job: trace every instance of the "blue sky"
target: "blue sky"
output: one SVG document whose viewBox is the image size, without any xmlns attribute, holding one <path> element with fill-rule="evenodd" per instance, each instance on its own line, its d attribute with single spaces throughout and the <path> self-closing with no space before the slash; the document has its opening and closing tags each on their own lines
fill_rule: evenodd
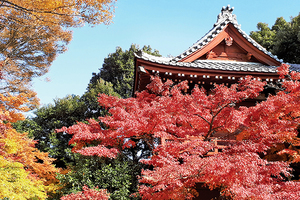
<svg viewBox="0 0 300 200">
<path fill-rule="evenodd" d="M 140 46 L 149 45 L 154 49 L 158 49 L 162 56 L 176 56 L 188 48 L 210 30 L 217 19 L 222 7 L 229 5 L 234 8 L 233 13 L 237 16 L 237 20 L 243 30 L 247 33 L 257 30 L 256 26 L 258 22 L 264 22 L 272 26 L 277 18 L 282 16 L 289 22 L 291 16 L 297 16 L 300 11 L 300 0 L 226 0 L 212 0 L 208 1 L 198 0 L 120 0 L 116 2 L 115 16 L 112 24 L 108 26 L 102 25 L 95 27 L 86 26 L 73 31 L 73 39 L 68 46 L 68 51 L 63 54 L 59 55 L 50 68 L 49 73 L 42 77 L 36 78 L 33 83 L 33 88 L 37 93 L 42 105 L 53 103 L 53 99 L 58 98 L 62 98 L 69 94 L 82 95 L 85 91 L 93 72 L 98 73 L 102 65 L 104 59 L 110 53 L 114 53 L 118 45 L 124 50 L 129 49 L 131 44 L 136 44 Z M 45 81 L 46 77 L 50 79 L 50 82 Z"/>
</svg>

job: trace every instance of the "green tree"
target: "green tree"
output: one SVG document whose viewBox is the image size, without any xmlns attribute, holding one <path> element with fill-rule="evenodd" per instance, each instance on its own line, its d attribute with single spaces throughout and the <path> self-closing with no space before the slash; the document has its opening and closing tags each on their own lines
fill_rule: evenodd
<svg viewBox="0 0 300 200">
<path fill-rule="evenodd" d="M 80 100 L 83 101 L 87 107 L 87 109 L 84 114 L 85 118 L 96 118 L 100 116 L 104 116 L 107 113 L 105 108 L 99 106 L 98 99 L 98 94 L 103 93 L 108 95 L 120 97 L 120 95 L 114 91 L 112 83 L 105 81 L 104 80 L 100 78 L 100 79 L 94 81 L 88 85 L 87 90 L 83 95 Z"/>
<path fill-rule="evenodd" d="M 258 31 L 252 31 L 249 35 L 269 51 L 276 55 L 285 62 L 294 63 L 300 63 L 300 13 L 297 17 L 292 17 L 290 22 L 288 22 L 282 17 L 277 18 L 274 25 L 270 29 L 267 24 L 261 22 L 257 24 Z"/>
<path fill-rule="evenodd" d="M 57 159 L 54 163 L 59 167 L 65 167 L 66 163 L 72 160 L 70 152 L 71 152 L 70 148 L 68 143 L 71 137 L 70 135 L 63 133 L 56 133 L 55 130 L 64 126 L 69 125 L 73 125 L 78 121 L 82 121 L 85 119 L 84 115 L 85 111 L 86 113 L 87 107 L 84 102 L 81 101 L 80 96 L 69 95 L 64 98 L 60 99 L 55 99 L 53 104 L 49 104 L 45 106 L 39 108 L 33 113 L 37 116 L 31 119 L 27 119 L 24 121 L 20 121 L 14 124 L 15 128 L 20 131 L 29 132 L 29 136 L 37 140 L 38 140 L 37 147 L 40 151 L 48 152 L 52 157 Z"/>
<path fill-rule="evenodd" d="M 132 44 L 129 50 L 123 51 L 121 47 L 117 47 L 115 53 L 109 54 L 107 58 L 105 58 L 101 69 L 99 73 L 94 73 L 92 79 L 91 77 L 90 83 L 94 83 L 101 78 L 106 81 L 113 83 L 113 88 L 121 97 L 126 98 L 131 97 L 133 92 L 132 89 L 133 85 L 134 71 L 134 53 L 138 51 L 139 47 L 136 45 Z M 161 56 L 158 50 L 154 50 L 149 46 L 145 46 L 141 49 L 146 53 L 157 56 Z"/>
<path fill-rule="evenodd" d="M 78 192 L 82 190 L 81 188 L 85 185 L 91 188 L 107 189 L 110 194 L 110 199 L 123 200 L 130 199 L 130 195 L 135 192 L 137 192 L 136 182 L 136 173 L 135 166 L 129 161 L 124 160 L 120 157 L 117 159 L 108 159 L 100 158 L 96 156 L 83 156 L 79 154 L 75 154 L 76 165 L 72 166 L 70 171 L 68 173 L 59 175 L 58 178 L 64 186 L 61 190 L 57 191 L 60 196 Z"/>
<path fill-rule="evenodd" d="M 77 95 L 68 95 L 63 98 L 54 100 L 54 104 L 50 104 L 37 108 L 34 113 L 35 117 L 14 123 L 14 128 L 21 132 L 28 132 L 30 137 L 38 141 L 37 148 L 42 151 L 47 152 L 54 158 L 56 158 L 55 164 L 60 167 L 65 167 L 68 162 L 72 162 L 71 148 L 68 144 L 71 137 L 69 134 L 62 133 L 58 133 L 54 130 L 66 126 L 70 126 L 77 123 L 77 122 L 84 121 L 89 118 L 95 118 L 106 115 L 105 108 L 99 106 L 97 99 L 98 94 L 101 93 L 114 96 L 120 96 L 112 89 L 112 84 L 101 79 L 92 84 L 89 84 L 85 93 L 81 97 Z"/>
<path fill-rule="evenodd" d="M 291 19 L 291 22 L 285 24 L 277 31 L 275 45 L 273 49 L 274 53 L 280 58 L 282 58 L 285 62 L 296 63 L 300 63 L 300 13 L 299 15 Z"/>
<path fill-rule="evenodd" d="M 274 40 L 276 35 L 276 31 L 272 29 L 270 29 L 266 23 L 259 22 L 257 25 L 257 27 L 258 31 L 252 31 L 249 35 L 264 47 L 269 50 L 272 50 L 274 46 Z"/>
</svg>

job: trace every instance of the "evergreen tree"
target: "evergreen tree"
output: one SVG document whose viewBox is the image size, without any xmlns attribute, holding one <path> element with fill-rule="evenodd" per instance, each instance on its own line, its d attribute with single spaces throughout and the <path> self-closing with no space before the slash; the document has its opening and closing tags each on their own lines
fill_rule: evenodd
<svg viewBox="0 0 300 200">
<path fill-rule="evenodd" d="M 104 80 L 112 83 L 114 91 L 118 93 L 121 97 L 126 98 L 131 97 L 133 93 L 132 89 L 133 85 L 134 73 L 134 54 L 139 50 L 138 46 L 133 44 L 128 50 L 123 51 L 121 47 L 116 47 L 116 52 L 109 54 L 107 58 L 105 58 L 101 69 L 99 73 L 94 73 L 92 79 L 91 77 L 90 83 L 93 84 L 100 78 Z M 158 50 L 154 50 L 149 46 L 145 46 L 141 49 L 146 53 L 157 56 L 161 56 Z"/>
<path fill-rule="evenodd" d="M 277 18 L 274 25 L 270 29 L 267 24 L 261 22 L 257 24 L 258 31 L 251 31 L 250 36 L 269 51 L 275 55 L 276 55 L 285 62 L 294 63 L 300 63 L 300 13 L 298 16 L 291 18 L 291 22 L 288 22 L 282 17 Z"/>
</svg>

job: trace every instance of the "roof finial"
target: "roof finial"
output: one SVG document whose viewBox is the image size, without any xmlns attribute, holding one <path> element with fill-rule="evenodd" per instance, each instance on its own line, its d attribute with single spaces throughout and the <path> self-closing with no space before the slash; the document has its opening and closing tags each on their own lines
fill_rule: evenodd
<svg viewBox="0 0 300 200">
<path fill-rule="evenodd" d="M 234 7 L 230 8 L 230 5 L 228 3 L 227 7 L 223 6 L 221 11 L 223 12 L 223 11 L 227 10 L 231 12 L 234 10 Z"/>
<path fill-rule="evenodd" d="M 234 7 L 230 7 L 230 5 L 227 5 L 227 7 L 223 6 L 221 10 L 221 12 L 218 16 L 217 21 L 214 26 L 216 26 L 222 23 L 223 22 L 228 22 L 226 23 L 230 22 L 234 24 L 238 24 L 236 19 L 236 15 L 232 14 L 232 12 L 234 9 Z"/>
</svg>

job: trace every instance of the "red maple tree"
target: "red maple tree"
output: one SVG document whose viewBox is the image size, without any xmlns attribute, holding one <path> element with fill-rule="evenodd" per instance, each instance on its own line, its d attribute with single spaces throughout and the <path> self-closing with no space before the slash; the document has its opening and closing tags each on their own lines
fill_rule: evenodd
<svg viewBox="0 0 300 200">
<path fill-rule="evenodd" d="M 278 70 L 281 78 L 290 79 L 282 83 L 284 90 L 253 107 L 238 107 L 236 104 L 247 99 L 257 97 L 264 88 L 265 83 L 248 76 L 239 82 L 228 87 L 224 85 L 216 85 L 209 93 L 202 88 L 195 87 L 190 94 L 183 93 L 188 87 L 186 81 L 173 86 L 173 82 L 169 80 L 164 83 L 157 77 L 153 77 L 151 83 L 147 86 L 148 90 L 137 93 L 135 98 L 122 99 L 101 94 L 98 101 L 100 105 L 109 109 L 110 115 L 98 118 L 107 128 L 102 128 L 97 120 L 89 120 L 89 124 L 79 123 L 71 127 L 60 129 L 74 135 L 70 143 L 75 145 L 73 150 L 84 155 L 94 155 L 114 158 L 126 148 L 134 148 L 141 139 L 152 152 L 152 156 L 142 161 L 154 169 L 143 170 L 140 179 L 141 185 L 139 189 L 139 193 L 143 199 L 190 199 L 196 194 L 194 187 L 196 183 L 203 183 L 211 189 L 218 188 L 222 196 L 227 196 L 234 199 L 297 199 L 300 195 L 300 182 L 289 181 L 292 175 L 289 163 L 299 161 L 297 130 L 300 120 L 300 74 L 295 72 L 289 73 L 288 65 L 282 65 Z M 288 143 L 291 148 L 281 150 L 278 154 L 286 154 L 292 159 L 288 161 L 268 161 L 265 156 L 269 150 L 282 143 Z M 99 144 L 94 147 L 90 144 Z M 224 142 L 221 147 L 219 142 Z"/>
<path fill-rule="evenodd" d="M 106 190 L 103 190 L 103 189 L 99 191 L 94 189 L 90 189 L 86 186 L 83 186 L 83 192 L 78 192 L 74 194 L 74 193 L 61 197 L 61 200 L 107 200 L 109 199 L 109 195 Z"/>
</svg>

